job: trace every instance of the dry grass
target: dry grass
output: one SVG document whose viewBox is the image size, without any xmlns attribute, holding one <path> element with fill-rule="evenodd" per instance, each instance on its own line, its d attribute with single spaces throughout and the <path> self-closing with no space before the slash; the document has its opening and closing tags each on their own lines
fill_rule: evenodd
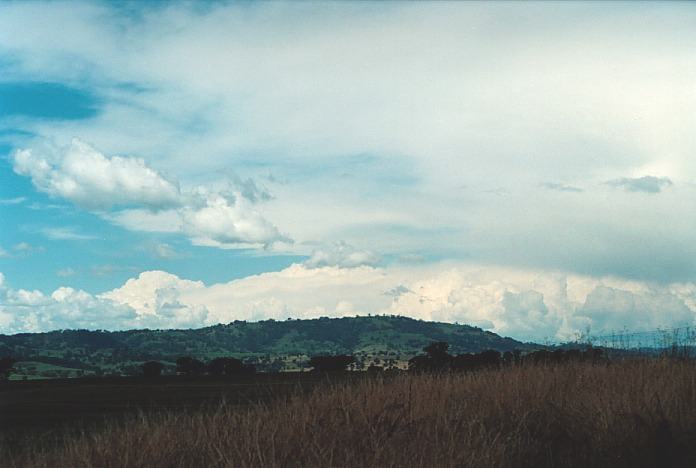
<svg viewBox="0 0 696 468">
<path fill-rule="evenodd" d="M 609 467 L 696 466 L 696 367 L 693 363 L 666 361 L 632 361 L 606 366 L 578 364 L 555 367 L 518 367 L 467 375 L 404 375 L 391 378 L 379 377 L 321 388 L 311 395 L 294 397 L 268 404 L 243 407 L 222 406 L 215 411 L 190 414 L 173 413 L 135 418 L 126 424 L 115 424 L 98 432 L 67 438 L 55 449 L 35 447 L 29 455 L 9 461 L 19 466 L 38 467 L 176 467 L 180 466 L 263 467 L 338 467 L 342 466 L 389 467 L 516 467 L 605 466 Z"/>
</svg>

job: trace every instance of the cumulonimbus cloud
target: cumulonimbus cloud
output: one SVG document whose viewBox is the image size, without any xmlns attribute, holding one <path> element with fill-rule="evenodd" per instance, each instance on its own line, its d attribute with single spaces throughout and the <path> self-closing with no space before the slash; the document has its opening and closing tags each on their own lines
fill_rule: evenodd
<svg viewBox="0 0 696 468">
<path fill-rule="evenodd" d="M 295 264 L 285 269 L 212 285 L 184 279 L 164 271 L 146 271 L 117 288 L 99 295 L 93 295 L 70 288 L 60 288 L 48 296 L 40 292 L 0 287 L 0 332 L 44 331 L 59 328 L 99 328 L 114 329 L 148 327 L 155 328 L 198 327 L 239 320 L 334 317 L 374 314 L 396 314 L 420 319 L 469 324 L 522 340 L 553 341 L 572 339 L 588 329 L 596 333 L 622 329 L 637 330 L 693 324 L 696 317 L 696 283 L 682 283 L 659 286 L 649 283 L 495 267 L 459 265 L 377 268 L 366 266 L 347 268 L 332 266 L 310 268 L 301 264 Z"/>
</svg>

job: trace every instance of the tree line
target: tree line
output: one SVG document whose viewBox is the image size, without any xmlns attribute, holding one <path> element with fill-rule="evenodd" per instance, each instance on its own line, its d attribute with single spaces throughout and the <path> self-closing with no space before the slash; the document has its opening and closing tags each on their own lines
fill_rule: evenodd
<svg viewBox="0 0 696 468">
<path fill-rule="evenodd" d="M 247 375 L 252 375 L 256 373 L 255 366 L 232 357 L 221 357 L 215 358 L 206 363 L 200 360 L 188 356 L 178 358 L 176 362 L 176 374 L 181 375 L 193 376 L 212 375 L 216 376 Z M 354 356 L 348 355 L 324 355 L 311 357 L 308 364 L 316 372 L 328 372 L 343 371 L 356 360 Z M 149 361 L 142 364 L 142 374 L 148 377 L 156 377 L 161 375 L 165 367 L 163 363 L 156 361 Z"/>
<path fill-rule="evenodd" d="M 186 356 L 176 359 L 176 372 L 178 375 L 197 376 L 201 376 L 206 374 L 215 376 L 248 375 L 252 375 L 256 373 L 256 369 L 254 365 L 246 363 L 234 357 L 221 357 L 215 358 L 206 363 L 195 358 Z M 165 367 L 164 364 L 158 361 L 148 361 L 142 364 L 142 372 L 145 377 L 156 377 L 161 375 Z"/>
<path fill-rule="evenodd" d="M 517 365 L 525 363 L 540 364 L 560 364 L 570 362 L 584 362 L 599 363 L 607 360 L 602 348 L 589 348 L 585 350 L 573 349 L 539 350 L 523 354 L 520 350 L 501 352 L 494 350 L 486 350 L 479 353 L 468 353 L 456 355 L 449 354 L 449 344 L 445 342 L 434 342 L 423 348 L 424 354 L 415 356 L 408 361 L 408 370 L 412 372 L 433 372 L 456 371 L 468 372 L 496 368 L 506 365 Z M 253 375 L 258 371 L 254 365 L 233 357 L 218 357 L 206 362 L 187 356 L 176 359 L 176 375 L 195 376 L 211 375 L 216 376 L 232 376 Z M 354 355 L 320 355 L 311 357 L 307 363 L 313 372 L 336 372 L 345 371 L 357 361 Z M 159 377 L 167 367 L 161 361 L 147 361 L 140 366 L 142 374 L 147 377 Z M 0 361 L 0 380 L 7 380 L 11 374 L 17 370 L 13 366 L 16 362 L 12 357 L 2 357 Z M 368 372 L 384 371 L 383 367 L 372 364 L 367 368 Z"/>
<path fill-rule="evenodd" d="M 562 364 L 572 362 L 590 362 L 595 364 L 607 361 L 603 349 L 591 347 L 585 350 L 575 349 L 538 350 L 524 354 L 519 350 L 509 351 L 502 353 L 496 350 L 486 350 L 479 353 L 472 353 L 453 355 L 448 354 L 449 345 L 445 342 L 433 342 L 422 350 L 426 353 L 409 359 L 409 371 L 421 372 L 444 371 L 458 371 L 469 372 L 487 369 L 499 368 L 504 365 L 518 365 L 526 363 L 537 364 Z"/>
</svg>

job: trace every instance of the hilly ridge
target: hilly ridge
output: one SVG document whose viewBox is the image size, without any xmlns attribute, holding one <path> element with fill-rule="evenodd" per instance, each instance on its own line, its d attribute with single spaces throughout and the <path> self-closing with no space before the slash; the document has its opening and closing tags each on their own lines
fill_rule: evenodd
<svg viewBox="0 0 696 468">
<path fill-rule="evenodd" d="M 467 325 L 422 321 L 399 316 L 363 316 L 347 318 L 248 322 L 240 321 L 197 329 L 177 330 L 132 330 L 111 332 L 107 331 L 65 330 L 42 333 L 26 333 L 14 335 L 0 335 L 0 356 L 12 356 L 18 360 L 19 373 L 29 378 L 68 377 L 83 375 L 130 375 L 138 373 L 140 364 L 148 360 L 159 360 L 171 367 L 178 357 L 189 356 L 204 360 L 220 356 L 233 356 L 255 363 L 261 371 L 299 370 L 310 356 L 320 354 L 354 354 L 358 359 L 358 368 L 373 362 L 401 363 L 417 354 L 431 341 L 447 341 L 453 353 L 473 353 L 488 349 L 503 351 L 516 349 L 527 350 L 538 346 L 508 338 Z"/>
</svg>

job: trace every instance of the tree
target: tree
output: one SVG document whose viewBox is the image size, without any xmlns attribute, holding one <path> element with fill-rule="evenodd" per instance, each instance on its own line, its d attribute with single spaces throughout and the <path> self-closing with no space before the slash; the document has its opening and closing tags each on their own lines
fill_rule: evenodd
<svg viewBox="0 0 696 468">
<path fill-rule="evenodd" d="M 163 368 L 164 370 L 164 366 L 161 362 L 155 361 L 149 361 L 142 364 L 142 372 L 145 377 L 157 377 L 161 375 Z"/>
<path fill-rule="evenodd" d="M 449 344 L 445 342 L 432 342 L 431 344 L 423 348 L 423 349 L 429 357 L 435 361 L 440 362 L 447 361 L 452 357 L 448 354 Z"/>
<path fill-rule="evenodd" d="M 182 357 L 176 360 L 176 368 L 177 374 L 181 374 L 189 376 L 197 376 L 201 375 L 205 373 L 206 367 L 204 363 L 199 360 L 195 359 L 191 357 Z"/>
<path fill-rule="evenodd" d="M 450 368 L 452 361 L 452 356 L 448 354 L 449 345 L 445 342 L 434 342 L 422 349 L 426 354 L 413 357 L 409 361 L 409 370 L 424 372 L 444 371 Z"/>
<path fill-rule="evenodd" d="M 4 357 L 0 359 L 0 380 L 8 380 L 11 373 L 15 372 L 15 368 L 13 367 L 16 362 L 16 360 L 10 357 Z"/>
<path fill-rule="evenodd" d="M 344 355 L 328 356 L 314 356 L 309 360 L 309 364 L 315 372 L 320 372 L 345 371 L 347 367 L 355 361 L 355 357 L 351 355 Z"/>
<path fill-rule="evenodd" d="M 210 361 L 207 365 L 208 372 L 213 375 L 234 375 L 243 373 L 245 365 L 241 360 L 230 357 L 219 357 Z"/>
</svg>

